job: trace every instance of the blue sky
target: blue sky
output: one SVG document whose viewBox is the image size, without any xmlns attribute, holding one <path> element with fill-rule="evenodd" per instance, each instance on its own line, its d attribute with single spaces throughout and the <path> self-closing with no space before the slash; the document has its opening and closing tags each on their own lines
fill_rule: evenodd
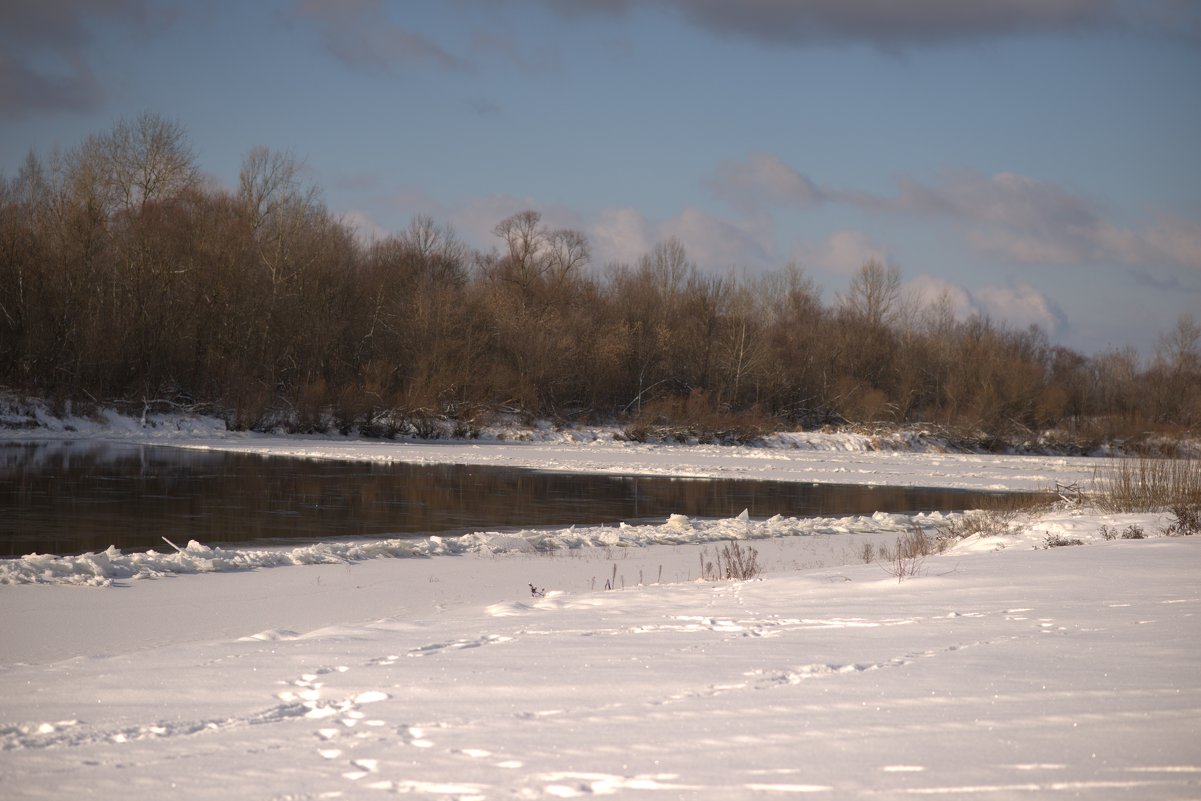
<svg viewBox="0 0 1201 801">
<path fill-rule="evenodd" d="M 753 275 L 797 262 L 832 301 L 861 262 L 875 256 L 899 267 L 913 295 L 931 300 L 945 292 L 962 315 L 981 312 L 1020 328 L 1036 322 L 1056 341 L 1090 354 L 1130 345 L 1146 355 L 1179 314 L 1201 310 L 1201 2 L 1194 0 L 892 0 L 407 0 L 262 0 L 3 0 L 0 4 L 0 171 L 12 177 L 27 152 L 69 147 L 145 110 L 184 125 L 201 166 L 216 185 L 233 186 L 242 157 L 257 144 L 295 153 L 331 208 L 369 237 L 401 230 L 419 212 L 451 225 L 474 247 L 491 248 L 494 223 L 524 208 L 537 209 L 551 226 L 578 228 L 590 236 L 597 270 L 612 260 L 632 261 L 663 238 L 677 236 L 702 270 Z"/>
</svg>

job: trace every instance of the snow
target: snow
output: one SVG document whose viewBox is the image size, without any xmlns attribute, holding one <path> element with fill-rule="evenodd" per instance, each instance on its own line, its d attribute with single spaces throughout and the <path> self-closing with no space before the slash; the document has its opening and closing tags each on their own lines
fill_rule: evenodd
<svg viewBox="0 0 1201 801">
<path fill-rule="evenodd" d="M 98 418 L 54 417 L 37 408 L 30 418 L 0 415 L 0 434 L 0 440 L 19 441 L 30 439 L 29 431 L 18 427 L 24 423 L 36 425 L 37 439 L 85 439 L 316 459 L 331 459 L 386 463 L 487 465 L 575 473 L 753 479 L 821 484 L 835 483 L 871 486 L 916 486 L 999 491 L 1043 491 L 1061 484 L 1087 484 L 1104 465 L 1106 458 L 1047 455 L 1003 455 L 949 452 L 941 439 L 908 433 L 877 437 L 847 432 L 789 432 L 777 434 L 754 446 L 642 443 L 624 440 L 618 428 L 520 429 L 506 426 L 487 429 L 476 440 L 386 440 L 330 435 L 290 435 L 227 431 L 219 420 L 175 415 L 149 416 L 146 422 L 108 412 Z"/>
<path fill-rule="evenodd" d="M 194 541 L 171 552 L 124 553 L 113 546 L 103 552 L 69 556 L 30 554 L 18 559 L 0 561 L 0 585 L 24 583 L 65 584 L 106 587 L 121 579 L 157 578 L 171 575 L 223 572 L 298 565 L 339 564 L 382 558 L 416 558 L 450 555 L 549 552 L 586 548 L 639 547 L 657 544 L 695 544 L 744 539 L 860 533 L 903 535 L 913 524 L 932 531 L 940 524 L 963 515 L 934 513 L 914 515 L 882 514 L 836 518 L 787 518 L 777 515 L 765 521 L 752 521 L 745 514 L 730 520 L 690 520 L 686 515 L 672 514 L 663 525 L 593 526 L 499 532 L 480 532 L 457 536 L 433 536 L 411 539 L 384 539 L 349 542 L 326 542 L 287 549 L 213 548 Z"/>
<path fill-rule="evenodd" d="M 675 515 L 658 525 L 573 528 L 368 543 L 325 543 L 291 549 L 211 549 L 198 543 L 156 553 L 27 558 L 3 564 L 0 613 L 0 774 L 4 798 L 430 798 L 915 798 L 1195 798 L 1201 796 L 1201 687 L 1196 681 L 1201 639 L 1201 537 L 1159 537 L 1168 517 L 1063 509 L 1011 520 L 1008 533 L 967 539 L 899 581 L 888 563 L 862 563 L 863 544 L 890 544 L 914 523 L 931 528 L 947 519 L 890 515 L 818 520 L 697 520 Z M 1033 489 L 1090 478 L 1092 460 L 790 447 L 747 449 L 633 444 L 608 440 L 429 444 L 231 434 L 217 430 L 101 427 L 61 435 L 386 460 L 474 458 L 546 469 L 640 470 L 780 478 Z M 752 581 L 698 581 L 702 563 L 732 539 L 757 550 L 764 573 Z M 1104 540 L 1101 528 L 1142 527 L 1145 540 Z M 1081 539 L 1083 546 L 1045 548 L 1051 536 Z"/>
</svg>

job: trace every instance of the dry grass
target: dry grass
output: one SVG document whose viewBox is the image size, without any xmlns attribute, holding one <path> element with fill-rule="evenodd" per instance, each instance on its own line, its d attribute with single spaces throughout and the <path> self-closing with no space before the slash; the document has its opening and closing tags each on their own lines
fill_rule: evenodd
<svg viewBox="0 0 1201 801">
<path fill-rule="evenodd" d="M 1182 510 L 1187 515 L 1192 510 L 1201 509 L 1201 460 L 1187 457 L 1179 458 L 1159 458 L 1140 456 L 1117 459 L 1109 466 L 1094 473 L 1092 494 L 1094 503 L 1104 511 L 1112 513 L 1128 513 Z"/>
<path fill-rule="evenodd" d="M 1014 511 L 986 510 L 971 510 L 948 520 L 939 527 L 938 541 L 941 545 L 940 552 L 960 540 L 976 535 L 987 537 L 1004 535 L 1010 533 L 1011 525 L 1016 518 L 1018 513 Z"/>
</svg>

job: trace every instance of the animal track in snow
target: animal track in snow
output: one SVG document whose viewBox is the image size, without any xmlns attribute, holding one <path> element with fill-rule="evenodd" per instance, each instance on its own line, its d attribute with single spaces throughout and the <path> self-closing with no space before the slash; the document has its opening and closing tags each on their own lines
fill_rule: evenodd
<svg viewBox="0 0 1201 801">
<path fill-rule="evenodd" d="M 687 615 L 674 617 L 672 623 L 643 625 L 627 631 L 636 634 L 666 632 L 711 632 L 736 634 L 743 637 L 774 637 L 789 631 L 838 629 L 843 628 L 874 628 L 918 623 L 917 618 L 889 618 L 874 620 L 859 618 L 839 618 L 823 619 L 770 617 L 766 618 L 737 618 Z"/>
<path fill-rule="evenodd" d="M 319 667 L 294 679 L 279 682 L 287 688 L 276 693 L 277 705 L 245 715 L 196 720 L 170 720 L 105 729 L 95 728 L 80 720 L 22 723 L 0 727 L 0 751 L 79 746 L 106 742 L 121 743 L 151 739 L 184 736 L 304 718 L 319 720 L 341 716 L 341 723 L 347 727 L 355 725 L 364 715 L 358 707 L 387 699 L 389 694 L 379 691 L 365 691 L 337 701 L 322 700 L 325 684 L 321 677 L 350 670 L 345 665 Z M 321 729 L 323 739 L 330 740 L 332 728 Z"/>
<path fill-rule="evenodd" d="M 187 721 L 174 720 L 106 729 L 96 729 L 81 721 L 63 721 L 56 724 L 40 723 L 16 724 L 0 728 L 0 751 L 81 746 L 103 743 L 121 743 L 151 739 L 193 735 L 209 732 L 277 722 L 309 716 L 311 702 L 285 702 L 250 715 Z"/>
<path fill-rule="evenodd" d="M 680 777 L 676 774 L 650 774 L 629 776 L 601 773 L 578 772 L 542 773 L 534 777 L 536 781 L 543 782 L 542 793 L 557 798 L 571 798 L 595 795 L 611 795 L 623 790 L 653 790 L 696 791 L 710 788 L 700 786 L 675 783 Z"/>
<path fill-rule="evenodd" d="M 842 665 L 817 663 L 800 666 L 784 670 L 756 670 L 743 674 L 753 680 L 750 685 L 755 689 L 766 689 L 775 686 L 797 684 L 808 679 L 828 677 L 841 674 L 859 673 L 907 665 L 911 661 L 904 659 L 895 659 L 882 663 L 858 663 Z"/>
<path fill-rule="evenodd" d="M 411 649 L 406 655 L 413 657 L 422 657 L 449 650 L 457 650 L 475 648 L 486 645 L 510 642 L 515 638 L 501 635 L 485 635 L 479 638 L 466 640 L 459 640 L 428 644 Z"/>
</svg>

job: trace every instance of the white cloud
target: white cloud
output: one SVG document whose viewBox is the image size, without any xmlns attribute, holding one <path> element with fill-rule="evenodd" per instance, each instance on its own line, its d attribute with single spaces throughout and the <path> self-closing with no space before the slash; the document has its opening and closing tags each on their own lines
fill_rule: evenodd
<svg viewBox="0 0 1201 801">
<path fill-rule="evenodd" d="M 990 175 L 966 169 L 944 171 L 928 182 L 906 175 L 898 180 L 896 193 L 889 195 L 819 185 L 774 155 L 759 152 L 742 161 L 722 162 L 707 183 L 735 208 L 763 214 L 773 206 L 812 207 L 839 203 L 869 213 L 949 221 L 957 226 L 960 234 L 979 254 L 1017 264 L 1046 265 L 1080 265 L 1101 263 L 1137 267 L 1167 267 L 1201 271 L 1201 223 L 1163 214 L 1145 226 L 1127 227 L 1106 219 L 1100 204 L 1053 183 L 1008 171 Z M 836 261 L 836 254 L 818 255 L 817 260 Z M 843 261 L 832 270 L 847 269 Z"/>
<path fill-rule="evenodd" d="M 691 259 L 703 270 L 723 272 L 731 268 L 762 267 L 769 261 L 771 249 L 769 244 L 771 240 L 770 223 L 764 220 L 732 221 L 719 218 L 695 208 L 689 208 L 659 225 L 656 240 L 661 242 L 673 236 L 683 243 Z"/>
<path fill-rule="evenodd" d="M 818 244 L 798 244 L 793 251 L 793 258 L 804 267 L 845 276 L 853 275 L 865 263 L 870 260 L 877 260 L 886 265 L 894 263 L 894 259 L 886 248 L 870 239 L 867 235 L 859 231 L 849 230 L 841 230 L 835 232 Z"/>
<path fill-rule="evenodd" d="M 465 204 L 448 209 L 448 215 L 451 223 L 468 244 L 479 249 L 486 251 L 499 246 L 500 241 L 493 232 L 498 223 L 511 216 L 527 210 L 540 210 L 533 198 L 504 195 L 492 195 L 472 199 Z"/>
<path fill-rule="evenodd" d="M 351 209 L 341 215 L 342 221 L 353 229 L 361 242 L 368 244 L 374 241 L 385 239 L 389 236 L 390 232 L 377 223 L 369 214 L 358 209 Z"/>
<path fill-rule="evenodd" d="M 1022 331 L 1032 325 L 1037 325 L 1050 336 L 1057 336 L 1067 329 L 1067 317 L 1057 304 L 1046 295 L 1030 285 L 1022 283 L 1012 286 L 986 286 L 970 290 L 941 278 L 924 274 L 904 283 L 905 295 L 919 308 L 930 308 L 945 301 L 956 320 L 964 321 L 974 316 L 982 316 Z"/>
<path fill-rule="evenodd" d="M 1011 229 L 987 228 L 974 228 L 965 232 L 966 239 L 979 254 L 1013 263 L 1033 265 L 1077 265 L 1083 263 L 1085 250 L 1080 241 L 1068 241 L 1064 238 L 1031 236 Z"/>
<path fill-rule="evenodd" d="M 703 270 L 718 273 L 737 268 L 759 269 L 770 265 L 772 233 L 770 221 L 763 218 L 735 221 L 720 218 L 695 208 L 686 208 L 678 214 L 661 221 L 652 220 L 634 208 L 604 209 L 586 229 L 593 245 L 594 263 L 603 265 L 612 262 L 632 264 L 657 244 L 674 237 L 684 246 L 690 260 Z"/>
<path fill-rule="evenodd" d="M 1025 283 L 1010 287 L 984 287 L 971 292 L 971 297 L 982 313 L 993 319 L 1001 320 L 1016 328 L 1022 329 L 1036 324 L 1051 336 L 1057 336 L 1066 326 L 1066 316 L 1060 308 L 1044 294 Z"/>
<path fill-rule="evenodd" d="M 919 308 L 927 308 L 935 306 L 945 301 L 948 305 L 955 319 L 963 321 L 980 312 L 979 308 L 968 291 L 963 287 L 940 278 L 923 273 L 905 282 L 903 288 L 904 295 Z"/>
<path fill-rule="evenodd" d="M 594 259 L 599 264 L 603 265 L 615 262 L 633 265 L 656 244 L 655 236 L 647 219 L 637 209 L 627 208 L 604 209 L 589 228 L 588 233 L 593 246 Z"/>
<path fill-rule="evenodd" d="M 1103 263 L 1131 266 L 1151 265 L 1201 270 L 1201 224 L 1166 215 L 1143 227 L 1125 227 L 1105 219 L 1098 203 L 1049 182 L 1007 172 L 987 176 L 974 170 L 944 172 L 934 183 L 924 184 L 910 176 L 901 180 L 897 196 L 884 197 L 858 193 L 842 193 L 838 196 L 867 210 L 947 218 L 965 224 L 964 236 L 980 253 L 1021 264 L 1072 265 Z"/>
<path fill-rule="evenodd" d="M 1163 216 L 1151 227 L 1141 232 L 1140 237 L 1145 251 L 1127 259 L 1127 264 L 1137 264 L 1146 261 L 1159 261 L 1201 271 L 1201 222 L 1185 220 L 1172 216 Z"/>
<path fill-rule="evenodd" d="M 775 155 L 767 153 L 755 153 L 743 161 L 733 160 L 724 162 L 718 167 L 716 175 L 707 182 L 716 193 L 736 207 L 753 209 L 758 208 L 764 200 L 807 208 L 819 205 L 828 199 L 827 193 L 806 176 L 787 164 Z"/>
</svg>

